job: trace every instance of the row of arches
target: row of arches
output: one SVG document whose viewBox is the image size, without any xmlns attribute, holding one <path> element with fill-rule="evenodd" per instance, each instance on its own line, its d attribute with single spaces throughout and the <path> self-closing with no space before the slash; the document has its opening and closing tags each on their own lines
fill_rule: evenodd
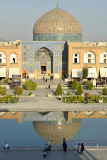
<svg viewBox="0 0 107 160">
<path fill-rule="evenodd" d="M 15 53 L 11 53 L 10 56 L 10 63 L 13 64 L 17 63 L 17 54 Z M 6 54 L 5 53 L 0 51 L 0 64 L 6 64 Z"/>
<path fill-rule="evenodd" d="M 89 52 L 84 53 L 84 63 L 87 64 L 94 64 L 96 61 L 96 56 L 94 52 L 87 51 Z M 101 64 L 106 63 L 107 63 L 107 52 L 106 51 L 100 54 L 100 63 L 103 63 Z M 76 52 L 73 54 L 73 63 L 80 63 L 80 53 Z"/>
</svg>

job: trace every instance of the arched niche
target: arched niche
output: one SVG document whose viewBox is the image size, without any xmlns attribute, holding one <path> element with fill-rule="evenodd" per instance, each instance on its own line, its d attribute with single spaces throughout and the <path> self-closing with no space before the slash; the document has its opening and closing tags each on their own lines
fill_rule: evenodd
<svg viewBox="0 0 107 160">
<path fill-rule="evenodd" d="M 35 70 L 38 70 L 39 69 L 41 73 L 41 74 L 45 74 L 48 73 L 49 70 L 51 72 L 49 73 L 53 73 L 53 55 L 52 51 L 45 47 L 43 47 L 41 48 L 35 52 L 35 61 L 36 65 L 34 66 L 36 66 Z"/>
<path fill-rule="evenodd" d="M 12 64 L 16 64 L 17 62 L 17 54 L 15 53 L 11 53 L 10 58 L 10 63 Z"/>
<path fill-rule="evenodd" d="M 6 54 L 4 52 L 0 51 L 0 64 L 6 64 Z"/>
<path fill-rule="evenodd" d="M 89 51 L 85 53 L 84 54 L 84 63 L 87 64 L 94 64 L 95 62 L 95 53 L 90 51 Z"/>
<path fill-rule="evenodd" d="M 100 63 L 107 63 L 107 52 L 105 50 L 104 52 L 100 54 Z"/>
<path fill-rule="evenodd" d="M 73 63 L 75 64 L 76 63 L 80 63 L 80 54 L 77 52 L 76 51 L 73 55 Z"/>
</svg>

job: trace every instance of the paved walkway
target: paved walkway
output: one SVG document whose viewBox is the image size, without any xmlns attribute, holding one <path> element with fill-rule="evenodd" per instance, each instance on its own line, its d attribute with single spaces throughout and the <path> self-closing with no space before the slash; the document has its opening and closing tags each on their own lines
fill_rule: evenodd
<svg viewBox="0 0 107 160">
<path fill-rule="evenodd" d="M 107 160 L 107 147 L 105 148 L 98 148 L 86 149 L 83 154 L 84 155 L 76 155 L 76 150 L 67 150 L 66 154 L 62 149 L 58 150 L 53 150 L 50 152 L 48 152 L 47 157 L 46 159 L 49 160 Z M 24 149 L 26 150 L 19 149 L 17 150 L 11 150 L 11 149 L 8 151 L 3 151 L 5 150 L 0 151 L 0 159 L 3 160 L 41 160 L 45 158 L 43 158 L 43 154 L 42 150 L 31 150 L 33 149 L 29 150 Z"/>
<path fill-rule="evenodd" d="M 74 104 L 72 103 L 64 103 L 61 101 L 57 99 L 59 98 L 53 97 L 48 97 L 45 95 L 43 95 L 47 93 L 45 92 L 49 90 L 47 89 L 42 89 L 38 91 L 38 96 L 32 97 L 27 96 L 23 98 L 20 99 L 19 103 L 7 104 L 0 104 L 0 111 L 11 111 L 9 112 L 14 111 L 37 111 L 39 112 L 44 111 L 42 112 L 47 111 L 89 111 L 93 110 L 96 111 L 103 110 L 107 110 L 107 103 L 100 104 L 100 103 L 85 104 L 81 103 Z M 42 95 L 44 96 L 41 96 Z"/>
<path fill-rule="evenodd" d="M 0 111 L 11 111 L 9 112 L 16 111 L 35 111 L 39 112 L 52 111 L 92 111 L 92 110 L 96 111 L 107 110 L 107 105 L 106 103 L 100 104 L 101 103 L 97 104 L 94 103 L 90 104 L 84 104 L 80 103 L 76 104 L 68 103 L 64 103 L 56 98 L 54 97 L 55 98 L 45 97 L 41 97 L 29 98 L 27 97 L 23 99 L 22 100 L 20 103 L 6 104 L 0 104 Z"/>
</svg>

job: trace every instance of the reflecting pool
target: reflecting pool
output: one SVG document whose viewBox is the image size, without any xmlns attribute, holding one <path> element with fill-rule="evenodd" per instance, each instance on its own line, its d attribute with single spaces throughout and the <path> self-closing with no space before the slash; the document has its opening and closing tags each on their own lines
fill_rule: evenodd
<svg viewBox="0 0 107 160">
<path fill-rule="evenodd" d="M 86 145 L 91 145 L 96 146 L 97 144 L 101 146 L 107 145 L 107 119 L 105 118 L 99 119 L 87 119 L 73 118 L 72 117 L 70 121 L 68 121 L 68 113 L 66 112 L 47 112 L 43 113 L 31 112 L 22 112 L 24 113 L 18 112 L 9 112 L 3 113 L 2 111 L 2 115 L 0 112 L 0 145 L 3 146 L 5 141 L 7 141 L 10 145 L 11 146 L 19 146 L 34 147 L 32 146 L 39 147 L 44 146 L 44 143 L 52 139 L 54 145 L 61 145 L 62 143 L 62 139 L 65 137 L 67 141 L 68 146 L 72 146 L 76 145 L 80 142 L 81 143 L 82 142 Z"/>
</svg>

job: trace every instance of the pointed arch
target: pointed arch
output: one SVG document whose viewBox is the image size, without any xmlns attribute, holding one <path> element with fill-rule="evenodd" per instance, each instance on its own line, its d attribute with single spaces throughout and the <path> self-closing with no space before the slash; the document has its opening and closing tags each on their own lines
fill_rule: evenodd
<svg viewBox="0 0 107 160">
<path fill-rule="evenodd" d="M 96 56 L 94 52 L 90 51 L 89 51 L 85 53 L 84 54 L 84 63 L 87 64 L 94 64 L 96 59 Z"/>
<path fill-rule="evenodd" d="M 6 64 L 6 54 L 4 52 L 0 51 L 0 64 Z"/>
<path fill-rule="evenodd" d="M 38 70 L 39 67 L 39 71 L 41 68 L 41 73 L 44 74 L 42 73 L 47 73 L 47 71 L 51 71 L 49 72 L 53 73 L 53 54 L 51 50 L 45 47 L 43 47 L 39 49 L 35 52 L 35 61 L 36 65 L 35 63 L 36 68 L 34 69 Z"/>
<path fill-rule="evenodd" d="M 16 64 L 17 62 L 17 54 L 15 53 L 11 53 L 10 56 L 10 64 Z"/>
<path fill-rule="evenodd" d="M 80 63 L 80 53 L 79 52 L 75 52 L 73 55 L 73 63 Z"/>
<path fill-rule="evenodd" d="M 104 52 L 100 54 L 100 63 L 106 63 L 107 65 L 107 51 L 104 51 Z"/>
</svg>

